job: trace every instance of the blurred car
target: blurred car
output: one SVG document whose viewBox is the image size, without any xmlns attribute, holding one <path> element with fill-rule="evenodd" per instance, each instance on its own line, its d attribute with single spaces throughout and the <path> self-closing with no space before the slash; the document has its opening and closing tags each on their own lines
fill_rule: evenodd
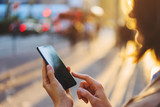
<svg viewBox="0 0 160 107">
<path fill-rule="evenodd" d="M 22 22 L 19 21 L 21 20 L 17 20 L 10 24 L 9 29 L 10 32 L 14 34 L 22 34 L 22 35 L 37 34 L 42 33 L 42 25 L 36 22 L 36 20 L 32 19 L 28 19 Z"/>
<path fill-rule="evenodd" d="M 0 23 L 0 26 L 1 24 L 3 29 L 5 29 L 7 33 L 9 29 L 10 34 L 11 33 L 13 33 L 15 34 L 19 33 L 23 35 L 32 34 L 30 33 L 37 34 L 44 32 L 53 33 L 54 31 L 54 25 L 55 24 L 51 23 L 52 18 L 53 19 L 60 13 L 65 12 L 69 10 L 69 6 L 66 4 L 32 4 L 19 4 L 19 6 L 15 9 L 11 9 L 9 15 L 11 17 L 17 17 L 17 20 L 12 21 L 11 22 L 9 18 L 9 24 L 8 22 L 3 24 Z M 4 21 L 5 19 L 5 15 L 7 11 L 7 4 L 0 4 L 0 21 Z M 5 28 L 4 27 L 4 25 L 8 25 Z M 46 21 L 46 19 L 47 19 L 51 21 Z M 31 18 L 27 19 L 29 18 L 27 17 L 33 17 Z M 49 15 L 45 15 L 49 13 Z"/>
<path fill-rule="evenodd" d="M 52 28 L 51 20 L 47 18 L 40 20 L 39 23 L 41 26 L 41 28 L 42 32 L 46 32 L 51 33 L 51 26 Z"/>
<path fill-rule="evenodd" d="M 26 20 L 20 25 L 19 30 L 21 33 L 22 34 L 37 34 L 42 33 L 42 25 L 36 22 L 36 20 L 32 19 L 28 19 Z"/>
<path fill-rule="evenodd" d="M 74 8 L 73 10 L 72 7 L 69 11 L 63 12 L 58 15 L 54 20 L 52 23 L 54 24 L 54 32 L 68 38 L 70 41 L 71 45 L 72 45 L 76 44 L 80 39 L 81 41 L 81 39 L 83 35 L 83 12 L 79 9 Z"/>
</svg>

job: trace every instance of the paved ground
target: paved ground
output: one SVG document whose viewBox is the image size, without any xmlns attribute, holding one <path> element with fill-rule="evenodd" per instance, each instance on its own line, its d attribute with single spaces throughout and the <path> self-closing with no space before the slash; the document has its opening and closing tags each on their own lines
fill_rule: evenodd
<svg viewBox="0 0 160 107">
<path fill-rule="evenodd" d="M 111 30 L 103 30 L 100 34 L 99 38 L 91 43 L 90 49 L 85 42 L 80 42 L 74 50 L 70 48 L 67 41 L 62 39 L 57 39 L 56 44 L 58 45 L 53 44 L 56 48 L 59 54 L 66 65 L 71 67 L 72 71 L 77 72 L 88 74 L 97 80 L 101 82 L 105 89 L 107 94 L 113 105 L 117 107 L 123 104 L 127 100 L 133 96 L 137 94 L 143 89 L 147 82 L 141 77 L 144 77 L 142 63 L 136 65 L 132 63 L 133 59 L 131 58 L 126 58 L 121 55 L 120 50 L 114 47 L 115 40 L 114 36 L 114 32 Z M 0 78 L 0 107 L 42 107 L 49 107 L 53 105 L 50 99 L 42 87 L 41 78 L 41 69 L 42 65 L 41 62 L 41 58 L 33 52 L 29 53 L 29 55 L 20 53 L 17 50 L 17 54 L 12 60 L 12 57 L 8 58 L 5 63 L 5 58 L 1 58 L 0 65 L 0 69 L 1 73 Z M 87 105 L 77 99 L 76 90 L 78 85 L 70 89 L 73 95 L 74 102 L 74 107 L 90 107 L 90 104 Z M 34 41 L 37 39 L 33 37 L 30 41 Z M 19 58 L 19 56 L 25 56 L 25 58 Z M 77 82 L 80 83 L 80 79 L 76 79 Z M 5 64 L 9 65 L 4 67 L 6 68 L 2 68 Z M 56 43 L 51 40 L 50 43 Z M 45 42 L 40 45 L 48 43 L 49 42 Z M 32 50 L 32 48 L 28 48 L 28 50 Z M 42 37 L 42 42 L 45 39 Z M 17 61 L 17 57 L 19 60 Z M 23 50 L 23 45 L 22 48 Z"/>
</svg>

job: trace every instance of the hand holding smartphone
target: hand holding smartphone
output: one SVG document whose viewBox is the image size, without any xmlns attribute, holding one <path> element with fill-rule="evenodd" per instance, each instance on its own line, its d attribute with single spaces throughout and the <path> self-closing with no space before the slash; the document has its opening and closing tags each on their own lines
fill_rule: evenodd
<svg viewBox="0 0 160 107">
<path fill-rule="evenodd" d="M 55 76 L 56 78 L 65 90 L 66 90 L 71 87 L 77 84 L 76 83 L 76 82 L 72 76 L 69 72 L 68 70 L 62 61 L 57 54 L 55 50 L 52 46 L 48 45 L 50 46 L 43 46 L 37 47 L 37 49 L 40 54 L 46 63 L 48 66 L 48 64 L 52 66 L 54 68 L 55 72 Z"/>
</svg>

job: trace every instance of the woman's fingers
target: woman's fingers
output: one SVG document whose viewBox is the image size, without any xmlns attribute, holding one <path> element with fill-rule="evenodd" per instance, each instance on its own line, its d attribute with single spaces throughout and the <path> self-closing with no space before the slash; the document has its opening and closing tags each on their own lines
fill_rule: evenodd
<svg viewBox="0 0 160 107">
<path fill-rule="evenodd" d="M 67 88 L 66 93 L 70 93 L 70 90 L 68 89 Z"/>
<path fill-rule="evenodd" d="M 88 103 L 88 102 L 87 98 L 83 97 L 82 96 L 82 100 L 86 103 Z"/>
<path fill-rule="evenodd" d="M 96 81 L 92 78 L 89 76 L 85 74 L 83 74 L 72 72 L 72 75 L 75 77 L 86 81 L 87 83 L 92 84 L 96 83 Z"/>
<path fill-rule="evenodd" d="M 81 81 L 81 82 L 79 87 L 87 89 L 91 86 L 85 81 Z"/>
<path fill-rule="evenodd" d="M 49 84 L 49 81 L 47 75 L 46 64 L 44 60 L 43 61 L 43 65 L 42 72 L 43 84 Z"/>
<path fill-rule="evenodd" d="M 56 78 L 54 74 L 54 70 L 51 65 L 46 65 L 45 61 L 43 61 L 42 75 L 43 79 L 43 87 L 46 87 L 46 85 L 54 85 L 56 87 L 62 87 Z"/>
<path fill-rule="evenodd" d="M 89 91 L 88 88 L 89 88 L 89 84 L 85 81 L 82 81 L 80 84 L 79 88 L 83 88 Z M 77 91 L 78 98 L 81 99 L 86 103 L 88 103 L 88 102 L 87 98 L 84 97 L 79 94 L 78 93 Z"/>
<path fill-rule="evenodd" d="M 50 83 L 55 84 L 57 85 L 58 83 L 57 79 L 55 78 L 54 71 L 51 65 L 47 65 L 47 75 L 49 79 Z"/>
<path fill-rule="evenodd" d="M 68 90 L 67 88 L 66 93 L 72 97 L 72 95 L 69 88 Z"/>
<path fill-rule="evenodd" d="M 80 98 L 87 103 L 89 99 L 90 102 L 94 102 L 96 98 L 88 91 L 84 89 L 79 87 L 77 91 L 77 94 L 82 97 Z"/>
<path fill-rule="evenodd" d="M 71 68 L 69 67 L 67 67 L 68 71 L 71 72 Z"/>
</svg>

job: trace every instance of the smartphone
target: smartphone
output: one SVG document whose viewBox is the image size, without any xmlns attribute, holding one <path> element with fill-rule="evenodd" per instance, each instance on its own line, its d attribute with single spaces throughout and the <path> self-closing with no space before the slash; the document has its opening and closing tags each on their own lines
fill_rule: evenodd
<svg viewBox="0 0 160 107">
<path fill-rule="evenodd" d="M 43 46 L 37 47 L 37 49 L 40 54 L 46 63 L 48 66 L 48 64 L 52 66 L 53 67 L 55 72 L 55 76 L 56 78 L 65 90 L 67 90 L 67 89 L 72 87 L 77 84 L 76 82 L 66 67 L 56 52 L 54 48 L 50 45 L 46 46 Z"/>
</svg>

